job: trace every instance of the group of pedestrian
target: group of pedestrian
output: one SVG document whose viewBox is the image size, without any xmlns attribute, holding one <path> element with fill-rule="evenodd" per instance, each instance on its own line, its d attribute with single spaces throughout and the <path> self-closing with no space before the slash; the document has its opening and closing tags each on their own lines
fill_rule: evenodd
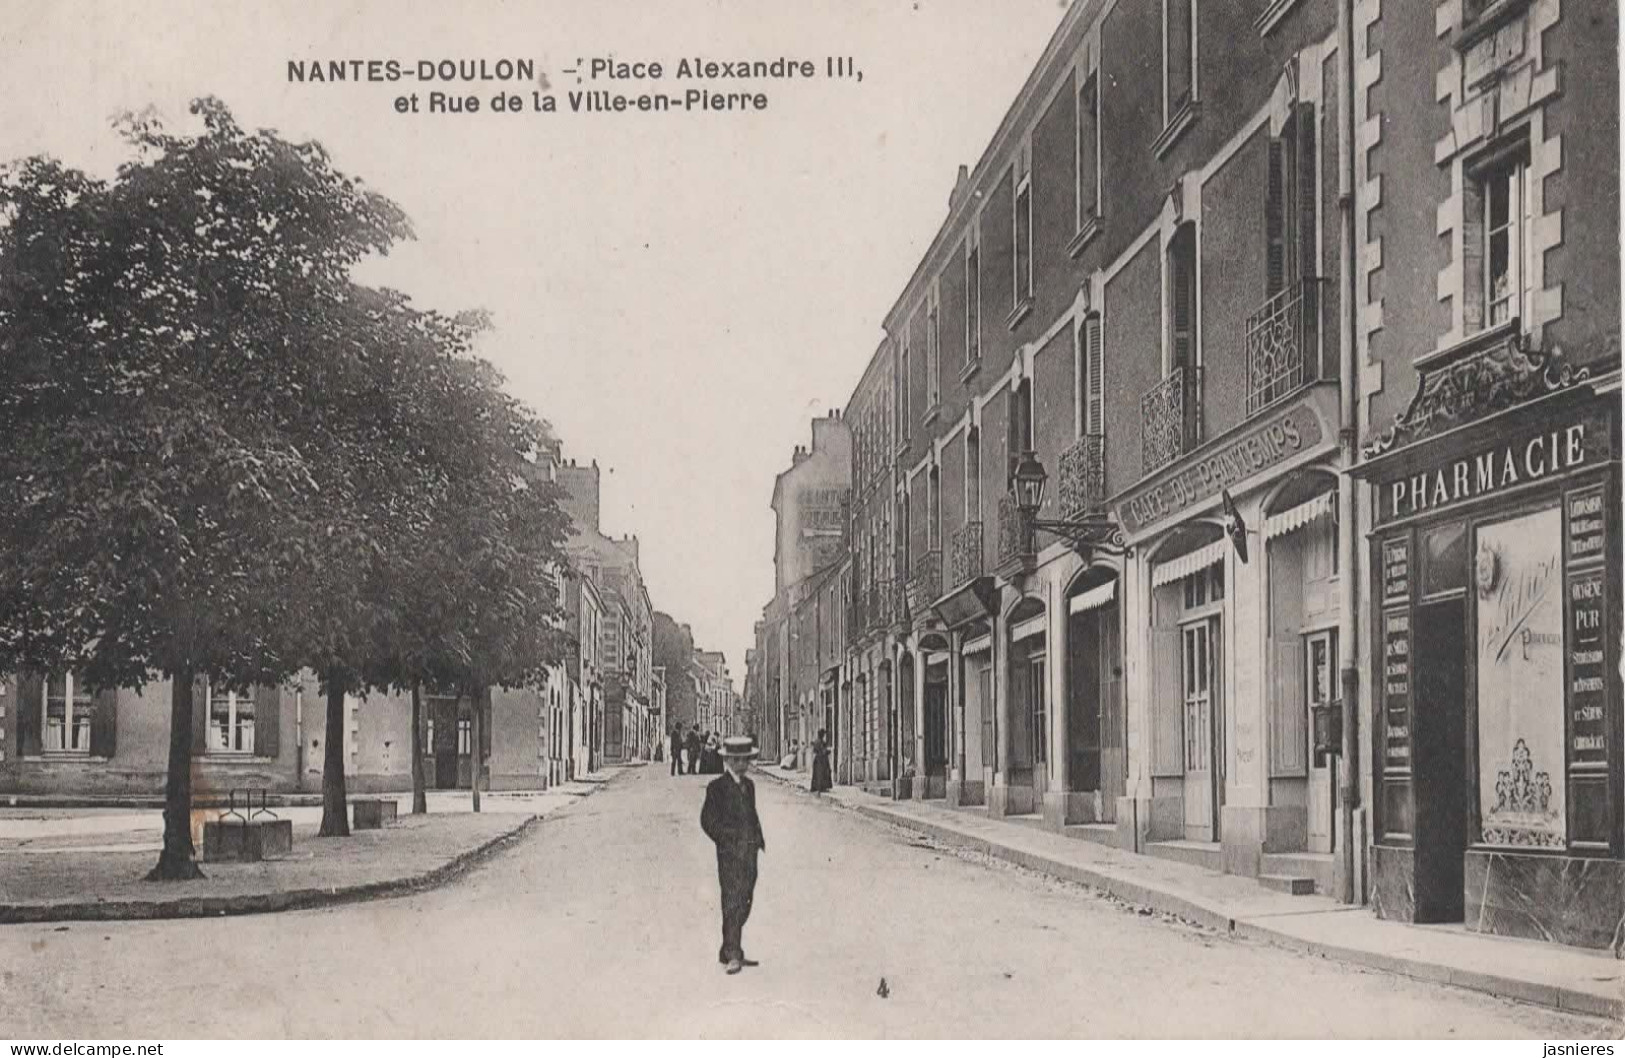
<svg viewBox="0 0 1625 1058">
<path fill-rule="evenodd" d="M 680 723 L 673 726 L 669 735 L 669 746 L 671 759 L 670 775 L 695 774 L 722 774 L 724 770 L 723 759 L 723 741 L 720 735 L 714 731 L 703 736 L 698 725 L 694 725 L 685 733 Z"/>
</svg>

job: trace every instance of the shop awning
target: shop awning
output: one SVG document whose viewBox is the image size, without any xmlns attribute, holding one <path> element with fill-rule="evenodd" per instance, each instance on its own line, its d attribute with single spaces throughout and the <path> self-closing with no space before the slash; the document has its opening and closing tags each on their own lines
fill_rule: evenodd
<svg viewBox="0 0 1625 1058">
<path fill-rule="evenodd" d="M 990 651 L 992 643 L 991 635 L 982 635 L 974 639 L 969 640 L 962 646 L 962 653 L 967 656 Z"/>
<path fill-rule="evenodd" d="M 1266 519 L 1264 525 L 1264 535 L 1266 539 L 1274 538 L 1297 530 L 1320 518 L 1335 514 L 1336 492 L 1327 492 L 1306 502 Z"/>
<path fill-rule="evenodd" d="M 1011 628 L 1010 637 L 1013 642 L 1044 634 L 1047 629 L 1047 614 L 1041 614 L 1035 617 L 1022 621 Z"/>
<path fill-rule="evenodd" d="M 1153 567 L 1152 576 L 1152 587 L 1161 587 L 1202 571 L 1223 561 L 1226 548 L 1230 546 L 1228 539 L 1221 539 L 1186 554 Z"/>
<path fill-rule="evenodd" d="M 1069 605 L 1069 613 L 1076 614 L 1103 606 L 1114 601 L 1116 594 L 1116 579 L 1087 590 L 1071 598 Z"/>
</svg>

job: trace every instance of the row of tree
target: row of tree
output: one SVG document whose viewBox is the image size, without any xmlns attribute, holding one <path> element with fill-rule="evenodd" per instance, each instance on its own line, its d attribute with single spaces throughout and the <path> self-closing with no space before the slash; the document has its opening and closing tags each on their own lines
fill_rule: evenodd
<svg viewBox="0 0 1625 1058">
<path fill-rule="evenodd" d="M 164 846 L 151 878 L 197 877 L 190 834 L 194 680 L 241 690 L 315 671 L 327 701 L 322 834 L 348 834 L 343 762 L 344 696 L 385 689 L 413 694 L 414 810 L 423 811 L 420 689 L 454 687 L 478 704 L 492 687 L 535 684 L 563 652 L 554 586 L 568 524 L 552 484 L 535 472 L 535 454 L 550 442 L 545 423 L 504 391 L 499 373 L 471 352 L 485 318 L 419 310 L 402 294 L 357 283 L 355 265 L 413 234 L 398 206 L 337 169 L 321 145 L 242 128 L 218 100 L 194 102 L 201 129 L 177 135 L 150 117 L 125 115 L 116 122 L 132 153 L 113 180 L 100 180 L 44 157 L 25 158 L 0 169 L 0 640 L 0 672 L 71 670 L 94 686 L 139 688 L 161 675 L 172 687 Z"/>
</svg>

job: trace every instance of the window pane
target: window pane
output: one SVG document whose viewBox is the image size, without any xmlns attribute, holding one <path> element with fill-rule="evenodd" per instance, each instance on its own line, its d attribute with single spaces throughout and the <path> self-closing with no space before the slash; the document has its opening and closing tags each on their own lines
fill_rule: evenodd
<svg viewBox="0 0 1625 1058">
<path fill-rule="evenodd" d="M 1424 594 L 1431 594 L 1465 587 L 1467 567 L 1466 532 L 1464 523 L 1456 522 L 1430 530 L 1423 535 L 1423 562 L 1422 577 Z"/>
<path fill-rule="evenodd" d="M 1510 208 L 1510 190 L 1511 176 L 1499 175 L 1489 181 L 1488 192 L 1488 223 L 1491 230 L 1499 229 L 1508 223 Z"/>
<path fill-rule="evenodd" d="M 48 676 L 45 703 L 45 727 L 43 748 L 47 750 L 64 750 L 68 748 L 67 727 L 67 678 L 65 673 Z"/>
</svg>

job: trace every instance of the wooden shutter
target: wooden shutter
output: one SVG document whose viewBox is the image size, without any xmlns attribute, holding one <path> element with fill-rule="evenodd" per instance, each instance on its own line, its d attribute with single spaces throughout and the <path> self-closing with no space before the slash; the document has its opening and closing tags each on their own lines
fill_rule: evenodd
<svg viewBox="0 0 1625 1058">
<path fill-rule="evenodd" d="M 274 759 L 280 755 L 280 721 L 282 690 L 280 683 L 255 687 L 255 755 Z"/>
<path fill-rule="evenodd" d="M 1100 434 L 1104 433 L 1103 410 L 1102 318 L 1095 313 L 1085 320 L 1085 405 L 1084 434 Z"/>
<path fill-rule="evenodd" d="M 1172 309 L 1173 367 L 1193 367 L 1193 290 L 1194 248 L 1188 227 L 1175 236 L 1171 262 L 1172 282 Z"/>
<path fill-rule="evenodd" d="M 1268 142 L 1268 164 L 1266 194 L 1267 283 L 1266 296 L 1272 297 L 1284 288 L 1286 269 L 1285 215 L 1286 179 L 1285 143 L 1281 138 L 1271 137 Z"/>
<path fill-rule="evenodd" d="M 1183 709 L 1180 661 L 1182 647 L 1180 630 L 1176 628 L 1152 629 L 1150 660 L 1151 688 L 1150 711 L 1152 744 L 1151 749 L 1151 774 L 1156 777 L 1175 777 L 1184 775 L 1183 732 Z"/>
<path fill-rule="evenodd" d="M 1316 118 L 1314 104 L 1302 103 L 1296 108 L 1296 174 L 1298 275 L 1293 278 L 1312 278 L 1319 274 L 1317 247 L 1316 140 Z"/>
<path fill-rule="evenodd" d="M 42 674 L 24 671 L 17 676 L 16 687 L 17 745 L 21 756 L 38 756 L 42 750 L 42 737 L 41 730 L 43 703 L 44 683 Z"/>
<path fill-rule="evenodd" d="M 208 725 L 208 678 L 199 674 L 193 678 L 192 707 L 192 751 L 194 755 L 201 755 L 207 750 Z"/>
<path fill-rule="evenodd" d="M 1270 639 L 1268 647 L 1268 656 L 1271 672 L 1269 758 L 1271 777 L 1299 777 L 1307 774 L 1307 749 L 1306 710 L 1302 666 L 1302 642 L 1297 636 Z"/>
<path fill-rule="evenodd" d="M 481 712 L 481 736 L 480 741 L 482 760 L 489 760 L 492 750 L 492 730 L 494 715 L 494 693 L 487 687 L 475 700 Z"/>
<path fill-rule="evenodd" d="M 118 691 L 117 687 L 98 690 L 94 696 L 89 751 L 92 756 L 111 758 L 116 750 L 117 711 Z"/>
</svg>

